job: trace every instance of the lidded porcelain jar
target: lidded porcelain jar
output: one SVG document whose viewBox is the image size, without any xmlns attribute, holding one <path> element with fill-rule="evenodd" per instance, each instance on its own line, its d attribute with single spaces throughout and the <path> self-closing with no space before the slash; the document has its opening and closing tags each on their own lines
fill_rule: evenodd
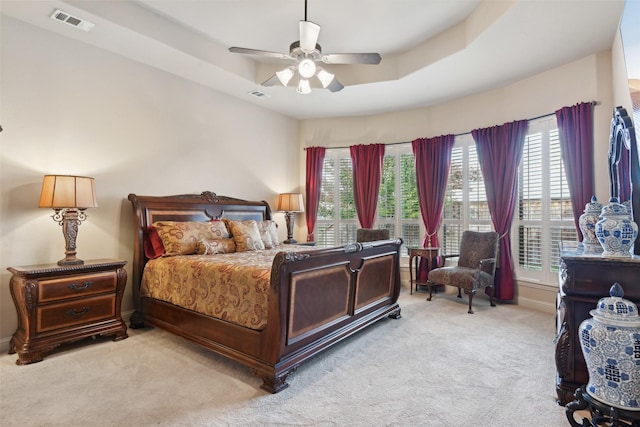
<svg viewBox="0 0 640 427">
<path fill-rule="evenodd" d="M 592 195 L 591 202 L 585 205 L 584 213 L 579 218 L 579 226 L 583 236 L 583 244 L 585 245 L 585 249 L 591 252 L 596 250 L 601 251 L 602 247 L 596 236 L 596 224 L 599 220 L 603 205 L 597 201 L 596 197 Z"/>
<path fill-rule="evenodd" d="M 624 294 L 622 287 L 616 282 L 610 289 L 610 297 L 600 299 L 595 310 L 589 311 L 592 318 L 584 320 L 579 327 L 579 336 L 582 352 L 586 362 L 589 375 L 589 381 L 585 391 L 594 398 L 607 405 L 631 411 L 640 411 L 640 320 L 636 304 L 623 298 Z"/>
<path fill-rule="evenodd" d="M 610 203 L 602 208 L 601 218 L 596 224 L 596 235 L 604 250 L 601 256 L 608 257 L 632 257 L 630 250 L 638 234 L 638 226 L 630 219 L 630 215 L 625 205 L 619 203 L 618 198 L 611 198 Z"/>
<path fill-rule="evenodd" d="M 632 221 L 633 218 L 632 212 L 632 200 L 628 200 L 621 203 L 627 209 L 627 213 Z"/>
</svg>

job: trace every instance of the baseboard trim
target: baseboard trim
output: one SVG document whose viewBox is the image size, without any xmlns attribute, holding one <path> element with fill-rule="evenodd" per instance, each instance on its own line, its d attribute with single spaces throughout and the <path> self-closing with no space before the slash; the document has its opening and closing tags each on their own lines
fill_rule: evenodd
<svg viewBox="0 0 640 427">
<path fill-rule="evenodd" d="M 518 298 L 518 305 L 523 307 L 532 309 L 538 311 L 544 312 L 550 314 L 555 314 L 556 308 L 554 304 L 550 304 L 546 302 L 541 301 L 528 298 Z"/>
<path fill-rule="evenodd" d="M 4 353 L 8 353 L 9 350 L 11 337 L 0 338 L 0 352 Z"/>
<path fill-rule="evenodd" d="M 522 281 L 517 281 L 517 305 L 539 311 L 551 314 L 556 314 L 556 299 L 558 291 L 557 287 Z"/>
</svg>

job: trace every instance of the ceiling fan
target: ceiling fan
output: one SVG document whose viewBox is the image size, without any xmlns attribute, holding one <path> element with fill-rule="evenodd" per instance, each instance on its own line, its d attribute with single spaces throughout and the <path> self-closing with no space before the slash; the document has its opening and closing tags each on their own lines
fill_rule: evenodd
<svg viewBox="0 0 640 427">
<path fill-rule="evenodd" d="M 277 72 L 271 77 L 262 83 L 263 86 L 272 86 L 279 83 L 285 86 L 294 81 L 293 77 L 297 75 L 297 92 L 301 94 L 309 94 L 311 90 L 310 79 L 317 78 L 322 87 L 334 92 L 341 91 L 345 87 L 334 75 L 321 67 L 317 63 L 334 64 L 380 64 L 381 56 L 377 53 L 356 53 L 322 54 L 321 46 L 317 43 L 320 30 L 319 25 L 307 20 L 307 0 L 305 0 L 305 13 L 304 20 L 299 22 L 299 40 L 292 43 L 288 54 L 240 47 L 230 47 L 229 52 L 265 56 L 289 61 L 293 64 Z"/>
</svg>

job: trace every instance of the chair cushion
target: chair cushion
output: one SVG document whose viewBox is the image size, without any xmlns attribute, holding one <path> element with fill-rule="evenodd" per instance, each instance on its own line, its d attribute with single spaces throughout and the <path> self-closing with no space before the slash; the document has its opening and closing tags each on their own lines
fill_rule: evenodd
<svg viewBox="0 0 640 427">
<path fill-rule="evenodd" d="M 497 258 L 499 235 L 495 232 L 478 232 L 467 230 L 463 232 L 460 244 L 460 254 L 457 266 L 475 268 L 478 264 L 479 260 L 490 258 Z"/>
<path fill-rule="evenodd" d="M 431 270 L 428 275 L 428 280 L 433 283 L 458 287 L 469 291 L 493 285 L 493 277 L 489 274 L 485 272 L 480 272 L 477 281 L 475 280 L 476 269 L 464 267 L 451 266 Z"/>
</svg>

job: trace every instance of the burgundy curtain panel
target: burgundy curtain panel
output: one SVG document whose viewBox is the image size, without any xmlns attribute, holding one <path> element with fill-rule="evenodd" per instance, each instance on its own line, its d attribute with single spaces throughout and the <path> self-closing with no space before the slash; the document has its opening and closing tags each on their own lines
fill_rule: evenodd
<svg viewBox="0 0 640 427">
<path fill-rule="evenodd" d="M 592 106 L 590 102 L 577 104 L 570 107 L 563 107 L 555 112 L 558 126 L 561 151 L 566 176 L 571 197 L 575 227 L 580 237 L 579 218 L 583 212 L 586 204 L 590 202 L 591 198 L 594 194 L 593 161 L 593 131 Z"/>
<path fill-rule="evenodd" d="M 475 141 L 479 162 L 484 180 L 488 205 L 494 228 L 500 235 L 499 253 L 494 286 L 496 299 L 505 301 L 512 300 L 514 296 L 513 263 L 510 244 L 510 229 L 516 206 L 517 198 L 518 167 L 520 162 L 528 125 L 526 119 L 488 128 L 472 130 L 472 135 Z"/>
<path fill-rule="evenodd" d="M 382 173 L 382 168 L 385 148 L 384 144 L 372 144 L 368 145 L 355 145 L 350 147 L 350 152 L 352 165 L 354 200 L 357 214 L 360 224 L 362 228 L 372 228 L 376 218 L 377 206 Z"/>
<path fill-rule="evenodd" d="M 310 147 L 306 149 L 306 182 L 305 186 L 306 192 L 306 200 L 305 213 L 308 232 L 307 242 L 315 242 L 315 237 L 314 233 L 317 216 L 319 203 L 323 169 L 323 165 L 326 149 L 323 147 Z"/>
<path fill-rule="evenodd" d="M 446 135 L 428 139 L 422 138 L 412 141 L 412 145 L 415 161 L 417 192 L 421 214 L 426 231 L 422 246 L 426 248 L 429 244 L 433 247 L 439 247 L 437 232 L 441 222 L 451 158 L 451 153 L 454 143 L 454 135 Z M 427 268 L 427 263 L 421 258 L 417 275 L 418 280 L 426 281 L 428 273 Z"/>
</svg>

